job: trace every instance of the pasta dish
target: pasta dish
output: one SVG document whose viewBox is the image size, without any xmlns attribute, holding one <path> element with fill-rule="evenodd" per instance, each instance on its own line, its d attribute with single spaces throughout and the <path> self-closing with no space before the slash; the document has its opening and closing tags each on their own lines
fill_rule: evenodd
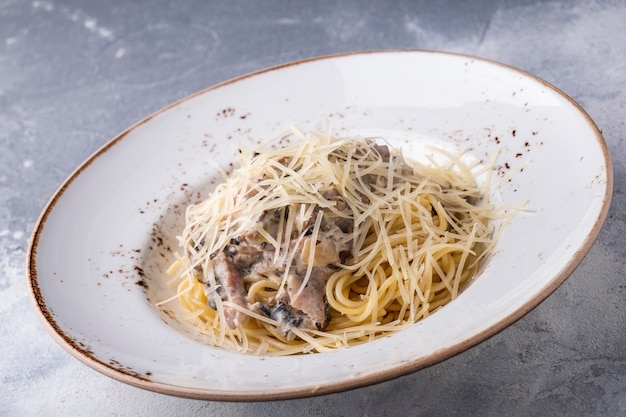
<svg viewBox="0 0 626 417">
<path fill-rule="evenodd" d="M 473 277 L 495 243 L 493 220 L 506 218 L 506 210 L 494 207 L 489 200 L 490 164 L 462 163 L 462 155 L 436 150 L 447 162 L 417 164 L 379 138 L 335 138 L 328 132 L 301 133 L 293 127 L 286 147 L 272 142 L 238 152 L 240 167 L 225 176 L 224 181 L 204 200 L 187 208 L 184 228 L 179 237 L 181 252 L 168 272 L 176 277 L 177 299 L 188 313 L 184 318 L 207 343 L 237 351 L 263 355 L 282 355 L 319 352 L 355 345 L 410 326 L 456 298 Z M 488 179 L 478 184 L 476 178 L 481 175 Z"/>
</svg>

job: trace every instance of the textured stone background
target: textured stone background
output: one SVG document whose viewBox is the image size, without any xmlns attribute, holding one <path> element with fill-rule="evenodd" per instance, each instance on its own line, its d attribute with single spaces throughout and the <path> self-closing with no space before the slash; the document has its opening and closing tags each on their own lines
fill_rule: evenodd
<svg viewBox="0 0 626 417">
<path fill-rule="evenodd" d="M 531 1 L 498 0 L 462 1 L 273 1 L 158 1 L 0 0 L 0 416 L 121 416 L 162 415 L 323 416 L 452 415 L 475 416 L 529 415 L 608 416 L 626 415 L 626 256 L 625 173 L 626 65 L 626 2 L 617 0 Z M 79 363 L 55 343 L 38 322 L 27 296 L 24 261 L 28 238 L 37 217 L 49 197 L 78 164 L 118 132 L 173 101 L 218 82 L 267 66 L 308 57 L 349 50 L 415 48 L 462 52 L 496 60 L 527 70 L 555 85 L 581 104 L 602 130 L 613 158 L 615 179 L 613 203 L 603 232 L 582 265 L 550 298 L 516 324 L 478 346 L 443 363 L 397 380 L 347 392 L 309 399 L 261 403 L 221 403 L 181 399 L 148 392 L 114 381 Z"/>
</svg>

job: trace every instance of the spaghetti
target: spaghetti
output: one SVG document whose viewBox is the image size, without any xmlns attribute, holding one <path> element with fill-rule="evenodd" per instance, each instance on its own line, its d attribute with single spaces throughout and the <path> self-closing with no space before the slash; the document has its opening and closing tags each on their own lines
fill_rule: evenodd
<svg viewBox="0 0 626 417">
<path fill-rule="evenodd" d="M 495 244 L 492 220 L 506 217 L 505 210 L 495 208 L 488 199 L 490 166 L 462 163 L 461 156 L 440 152 L 448 162 L 420 164 L 406 160 L 400 151 L 370 138 L 333 138 L 330 133 L 302 133 L 293 128 L 290 133 L 298 142 L 279 148 L 268 143 L 253 151 L 240 149 L 240 166 L 202 202 L 187 207 L 184 231 L 179 238 L 182 251 L 168 273 L 176 275 L 177 299 L 189 314 L 183 318 L 210 344 L 237 351 L 268 355 L 284 355 L 332 350 L 368 341 L 414 324 L 455 298 L 477 272 L 480 262 Z M 480 186 L 475 179 L 481 174 L 488 179 Z"/>
</svg>

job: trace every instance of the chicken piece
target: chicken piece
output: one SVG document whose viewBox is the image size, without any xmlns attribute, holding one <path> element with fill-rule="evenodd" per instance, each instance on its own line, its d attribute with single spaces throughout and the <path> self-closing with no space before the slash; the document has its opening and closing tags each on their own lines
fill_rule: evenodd
<svg viewBox="0 0 626 417">
<path fill-rule="evenodd" d="M 225 301 L 230 302 L 246 309 L 249 307 L 246 298 L 246 291 L 244 286 L 243 275 L 241 271 L 223 251 L 214 258 L 214 263 L 213 267 L 217 283 L 219 287 L 217 294 Z M 227 325 L 232 329 L 243 323 L 247 316 L 237 309 L 227 305 L 224 305 L 224 313 Z"/>
<path fill-rule="evenodd" d="M 332 238 L 325 238 L 314 245 L 311 239 L 308 238 L 303 241 L 302 248 L 300 255 L 300 262 L 307 264 L 311 253 L 314 249 L 313 260 L 313 267 L 324 266 L 330 264 L 338 264 L 341 260 L 335 243 Z"/>
<path fill-rule="evenodd" d="M 308 328 L 315 328 L 318 330 L 324 330 L 330 321 L 330 316 L 327 304 L 324 297 L 326 281 L 321 274 L 312 274 L 305 286 L 302 289 L 303 277 L 298 274 L 290 274 L 287 278 L 287 293 L 290 306 L 304 314 L 305 318 L 308 318 Z"/>
</svg>

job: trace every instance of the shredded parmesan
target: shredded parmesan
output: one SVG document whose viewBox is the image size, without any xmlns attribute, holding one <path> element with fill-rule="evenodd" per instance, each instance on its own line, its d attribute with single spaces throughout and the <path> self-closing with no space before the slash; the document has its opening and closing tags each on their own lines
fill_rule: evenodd
<svg viewBox="0 0 626 417">
<path fill-rule="evenodd" d="M 480 263 L 495 245 L 493 220 L 510 218 L 517 210 L 497 208 L 488 199 L 491 166 L 462 163 L 462 153 L 453 154 L 437 150 L 448 162 L 438 165 L 432 157 L 429 164 L 423 165 L 405 159 L 400 151 L 369 138 L 333 138 L 329 132 L 303 134 L 293 127 L 289 134 L 296 142 L 284 147 L 277 147 L 270 142 L 257 149 L 242 149 L 239 155 L 240 168 L 231 173 L 205 200 L 187 208 L 184 229 L 179 238 L 183 253 L 170 269 L 179 275 L 178 299 L 193 315 L 187 319 L 209 343 L 259 355 L 278 355 L 326 351 L 364 342 L 404 328 L 426 317 L 456 297 L 477 273 Z M 312 328 L 303 327 L 291 314 L 315 315 L 311 300 L 320 300 L 326 306 L 327 320 L 317 320 Z M 475 177 L 487 173 L 487 183 L 479 186 Z"/>
</svg>

